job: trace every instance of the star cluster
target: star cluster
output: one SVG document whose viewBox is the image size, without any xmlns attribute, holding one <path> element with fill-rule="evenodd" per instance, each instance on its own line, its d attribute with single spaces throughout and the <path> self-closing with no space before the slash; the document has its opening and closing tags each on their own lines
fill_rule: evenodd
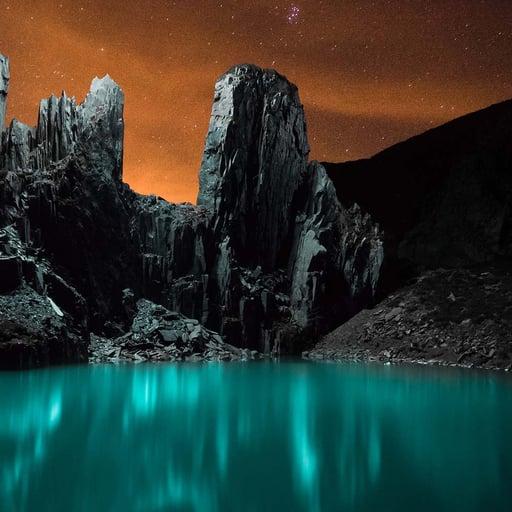
<svg viewBox="0 0 512 512">
<path fill-rule="evenodd" d="M 25 1 L 5 0 L 0 5 L 0 51 L 11 58 L 11 88 L 7 114 L 35 124 L 39 99 L 62 89 L 82 100 L 93 76 L 108 73 L 123 87 L 126 95 L 125 178 L 137 191 L 158 194 L 172 200 L 195 200 L 198 174 L 216 78 L 234 64 L 248 62 L 275 68 L 297 84 L 305 107 L 313 159 L 337 161 L 366 157 L 402 139 L 463 114 L 512 96 L 512 2 L 485 0 L 474 1 L 376 0 L 299 0 L 291 1 L 251 0 L 123 0 L 29 0 Z"/>
<path fill-rule="evenodd" d="M 300 9 L 297 5 L 293 4 L 291 5 L 290 5 L 287 11 L 286 18 L 289 24 L 298 24 L 298 23 L 300 19 Z"/>
</svg>

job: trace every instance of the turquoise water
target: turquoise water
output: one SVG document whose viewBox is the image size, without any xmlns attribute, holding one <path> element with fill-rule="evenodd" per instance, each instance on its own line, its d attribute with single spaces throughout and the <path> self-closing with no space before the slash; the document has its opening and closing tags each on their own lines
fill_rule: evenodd
<svg viewBox="0 0 512 512">
<path fill-rule="evenodd" d="M 292 362 L 282 363 L 74 367 L 0 374 L 0 511 L 281 511 L 512 511 L 512 380 L 502 375 L 467 371 Z"/>
</svg>

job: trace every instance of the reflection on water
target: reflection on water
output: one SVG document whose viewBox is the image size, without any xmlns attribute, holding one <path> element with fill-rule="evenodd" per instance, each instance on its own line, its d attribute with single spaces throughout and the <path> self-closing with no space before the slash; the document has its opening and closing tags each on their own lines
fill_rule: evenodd
<svg viewBox="0 0 512 512">
<path fill-rule="evenodd" d="M 244 511 L 284 510 L 303 511 L 444 511 L 512 511 L 512 381 L 501 376 L 463 371 L 302 363 L 230 364 L 80 367 L 0 374 L 0 510 L 13 511 Z"/>
</svg>

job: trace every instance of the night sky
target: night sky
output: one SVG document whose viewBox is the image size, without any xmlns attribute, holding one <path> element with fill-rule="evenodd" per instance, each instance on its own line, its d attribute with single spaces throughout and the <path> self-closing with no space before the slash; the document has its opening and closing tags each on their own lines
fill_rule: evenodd
<svg viewBox="0 0 512 512">
<path fill-rule="evenodd" d="M 57 0 L 0 0 L 0 51 L 11 58 L 11 84 L 7 114 L 34 125 L 40 99 L 63 89 L 82 100 L 93 76 L 108 73 L 122 86 L 126 96 L 125 180 L 140 192 L 157 194 L 174 201 L 196 201 L 198 172 L 216 78 L 234 64 L 248 62 L 275 68 L 297 84 L 305 107 L 313 159 L 343 161 L 368 156 L 402 139 L 460 115 L 512 97 L 512 1 L 443 0 L 435 1 L 404 0 L 374 1 L 340 0 L 255 1 Z"/>
</svg>

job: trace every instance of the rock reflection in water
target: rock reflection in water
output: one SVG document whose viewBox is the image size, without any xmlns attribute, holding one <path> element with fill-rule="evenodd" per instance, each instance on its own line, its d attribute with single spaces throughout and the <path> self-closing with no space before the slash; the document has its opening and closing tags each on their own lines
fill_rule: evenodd
<svg viewBox="0 0 512 512">
<path fill-rule="evenodd" d="M 510 510 L 512 505 L 512 382 L 501 376 L 457 371 L 301 363 L 257 363 L 249 364 L 163 365 L 150 366 L 61 368 L 21 373 L 0 374 L 0 501 L 2 510 L 113 510 L 175 510 L 220 511 L 233 510 L 356 511 L 385 510 Z"/>
</svg>

